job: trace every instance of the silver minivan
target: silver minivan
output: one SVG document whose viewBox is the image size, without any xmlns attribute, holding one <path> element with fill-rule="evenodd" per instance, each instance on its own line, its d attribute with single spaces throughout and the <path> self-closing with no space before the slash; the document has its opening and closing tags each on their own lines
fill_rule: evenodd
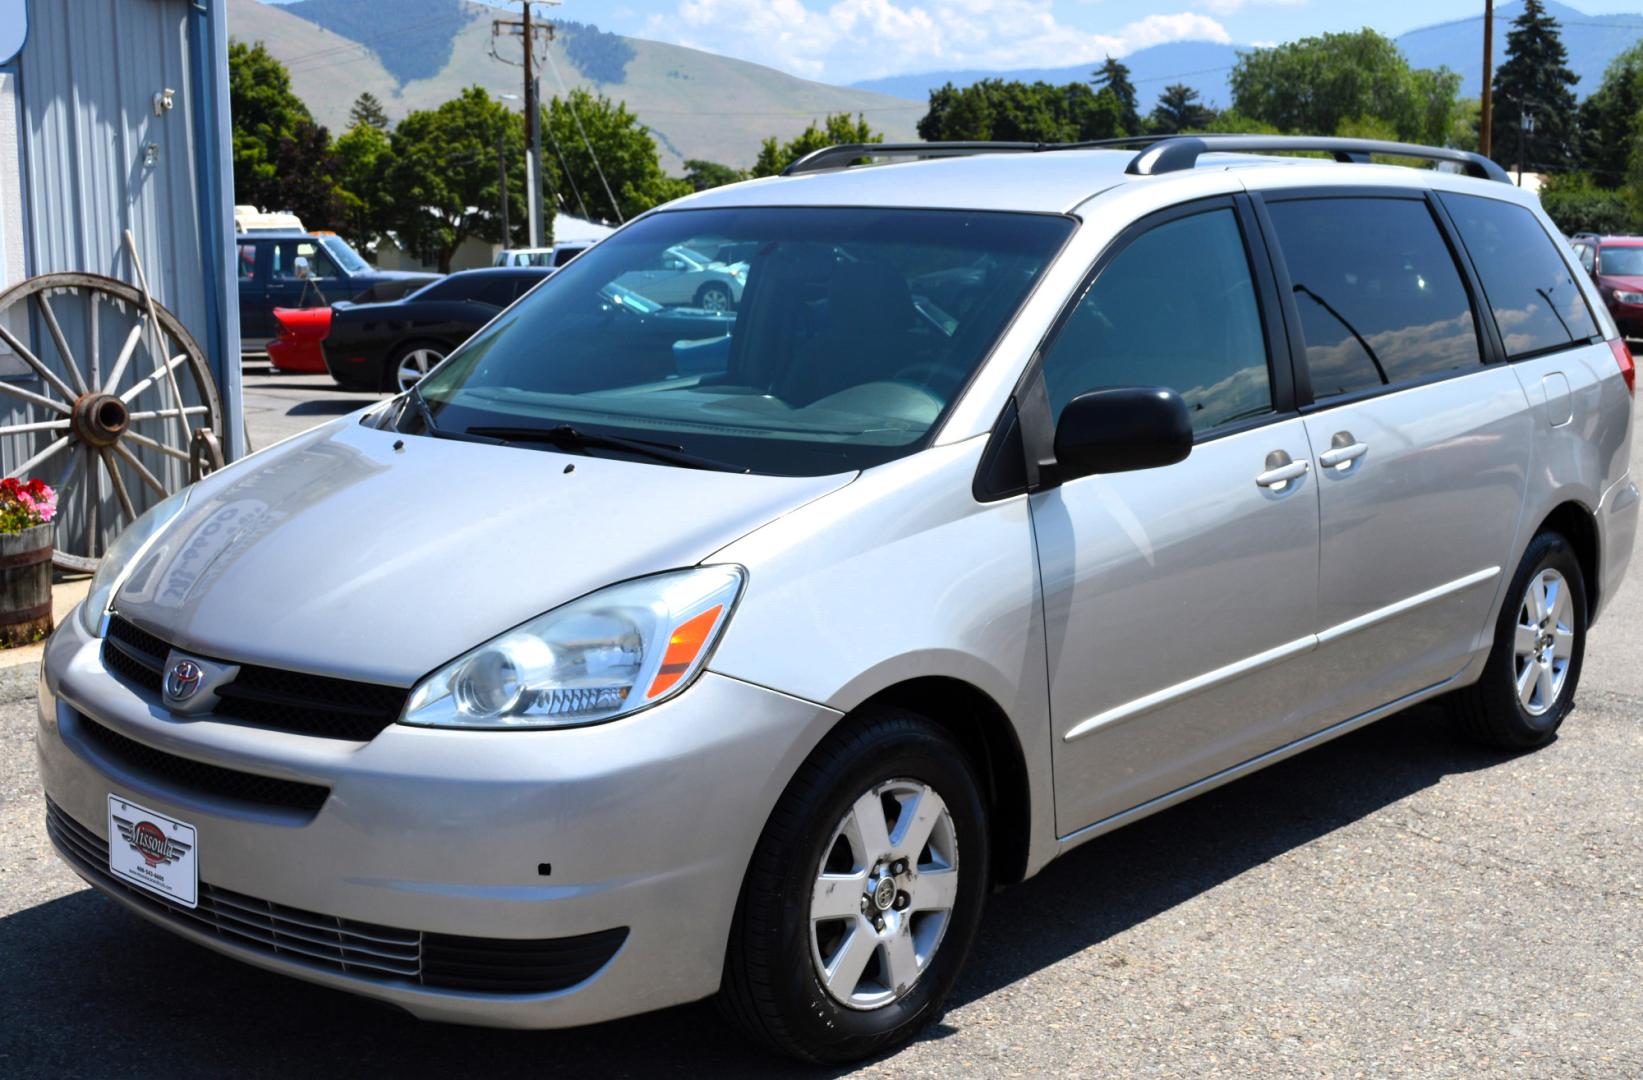
<svg viewBox="0 0 1643 1080">
<path fill-rule="evenodd" d="M 1177 136 L 1121 146 L 854 146 L 821 151 L 779 177 L 700 193 L 633 221 L 507 309 L 410 392 L 257 453 L 154 507 L 113 546 L 83 607 L 46 648 L 37 733 L 52 842 L 77 873 L 125 906 L 188 939 L 270 970 L 381 999 L 428 1019 L 524 1028 L 584 1024 L 718 995 L 727 1016 L 769 1047 L 837 1062 L 886 1051 L 941 1014 L 992 889 L 1024 879 L 1081 842 L 1423 700 L 1443 695 L 1470 733 L 1514 752 L 1550 741 L 1572 706 L 1587 628 L 1621 581 L 1633 542 L 1639 493 L 1628 471 L 1634 366 L 1605 309 L 1537 203 L 1482 157 L 1351 140 Z M 618 282 L 671 248 L 709 243 L 748 266 L 734 316 L 642 298 Z M 1385 154 L 1428 159 L 1437 169 L 1372 163 Z"/>
</svg>

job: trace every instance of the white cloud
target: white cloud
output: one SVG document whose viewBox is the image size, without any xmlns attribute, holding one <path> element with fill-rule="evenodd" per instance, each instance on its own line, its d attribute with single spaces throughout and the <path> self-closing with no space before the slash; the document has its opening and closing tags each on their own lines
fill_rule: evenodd
<svg viewBox="0 0 1643 1080">
<path fill-rule="evenodd" d="M 830 3 L 800 0 L 681 0 L 675 14 L 651 16 L 641 34 L 767 64 L 809 77 L 842 82 L 894 73 L 945 68 L 993 68 L 1071 65 L 1176 40 L 1231 41 L 1226 29 L 1212 16 L 1194 12 L 1151 15 L 1105 32 L 1088 32 L 1057 20 L 1050 0 L 834 0 Z"/>
<path fill-rule="evenodd" d="M 1249 7 L 1287 7 L 1302 6 L 1310 0 L 1201 0 L 1199 6 L 1217 15 L 1224 16 L 1235 14 Z"/>
</svg>

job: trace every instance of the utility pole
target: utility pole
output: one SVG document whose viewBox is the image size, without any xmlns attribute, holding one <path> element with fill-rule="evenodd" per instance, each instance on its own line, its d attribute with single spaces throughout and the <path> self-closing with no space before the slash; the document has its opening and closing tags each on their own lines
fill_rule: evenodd
<svg viewBox="0 0 1643 1080">
<path fill-rule="evenodd" d="M 497 141 L 497 156 L 499 171 L 500 215 L 502 238 L 502 245 L 504 249 L 511 247 L 511 236 L 509 214 L 509 198 L 507 176 L 507 164 L 505 152 L 505 136 L 499 131 Z"/>
<path fill-rule="evenodd" d="M 1531 103 L 1526 100 L 1520 103 L 1519 117 L 1517 166 L 1517 186 L 1522 187 L 1525 161 L 1525 151 L 1526 133 L 1534 132 L 1534 119 L 1530 111 Z"/>
<path fill-rule="evenodd" d="M 1492 83 L 1492 46 L 1493 0 L 1485 0 L 1485 12 L 1483 42 L 1483 71 L 1480 117 L 1479 147 L 1482 155 L 1488 158 L 1492 153 L 1492 122 L 1493 106 Z"/>
<path fill-rule="evenodd" d="M 540 123 L 538 99 L 539 87 L 534 73 L 536 44 L 538 40 L 552 42 L 554 35 L 552 23 L 534 20 L 533 2 L 555 3 L 559 0 L 514 0 L 521 3 L 522 15 L 518 20 L 493 20 L 492 55 L 511 63 L 496 54 L 494 41 L 496 37 L 509 36 L 520 38 L 522 47 L 523 97 L 527 136 L 526 167 L 526 194 L 529 222 L 529 243 L 533 248 L 542 246 L 544 240 L 541 191 Z"/>
</svg>

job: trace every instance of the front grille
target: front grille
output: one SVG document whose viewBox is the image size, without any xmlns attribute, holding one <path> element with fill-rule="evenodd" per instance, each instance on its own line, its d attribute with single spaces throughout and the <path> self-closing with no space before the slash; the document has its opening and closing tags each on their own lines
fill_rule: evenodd
<svg viewBox="0 0 1643 1080">
<path fill-rule="evenodd" d="M 164 663 L 170 648 L 159 639 L 119 617 L 114 617 L 110 620 L 102 651 L 105 666 L 136 686 L 155 694 L 162 693 Z"/>
<path fill-rule="evenodd" d="M 271 777 L 210 764 L 166 752 L 129 738 L 81 714 L 77 714 L 78 726 L 86 740 L 106 756 L 123 766 L 176 789 L 222 797 L 256 805 L 284 807 L 313 813 L 317 811 L 329 795 L 329 789 L 323 786 Z"/>
<path fill-rule="evenodd" d="M 356 741 L 369 741 L 399 718 L 408 694 L 403 688 L 242 664 L 234 680 L 216 689 L 220 699 L 213 714 L 276 730 Z M 163 667 L 171 646 L 117 615 L 111 617 L 102 652 L 105 666 L 123 679 L 158 696 L 162 691 Z"/>
<path fill-rule="evenodd" d="M 612 958 L 628 934 L 626 927 L 559 939 L 482 939 L 393 928 L 304 911 L 199 882 L 197 907 L 192 909 L 125 883 L 110 872 L 108 844 L 47 800 L 47 831 L 61 854 L 103 890 L 132 899 L 145 910 L 175 924 L 219 937 L 236 946 L 337 971 L 365 981 L 497 994 L 544 993 L 567 989 L 593 976 Z"/>
</svg>

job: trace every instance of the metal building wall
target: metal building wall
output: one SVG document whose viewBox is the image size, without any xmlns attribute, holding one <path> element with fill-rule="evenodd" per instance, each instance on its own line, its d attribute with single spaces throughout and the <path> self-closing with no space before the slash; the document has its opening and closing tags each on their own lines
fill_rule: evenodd
<svg viewBox="0 0 1643 1080">
<path fill-rule="evenodd" d="M 22 172 L 23 240 L 28 275 L 59 271 L 88 271 L 136 283 L 123 243 L 123 230 L 132 229 L 156 301 L 174 312 L 206 351 L 230 423 L 225 449 L 232 458 L 243 450 L 239 385 L 237 286 L 228 276 L 232 178 L 228 121 L 226 0 L 28 0 L 28 37 L 18 58 L 0 69 L 15 86 Z M 38 448 L 39 440 L 15 435 L 0 441 L 0 464 L 9 470 Z M 0 357 L 0 376 L 27 386 L 39 381 L 12 357 Z M 10 397 L 0 401 L 0 422 L 19 422 L 30 407 Z M 173 108 L 156 112 L 154 94 L 173 90 Z M 176 472 L 176 461 L 151 459 L 156 471 Z M 77 349 L 87 331 L 65 325 Z M 41 340 L 38 319 L 25 340 Z M 41 476 L 54 482 L 55 469 L 42 468 Z M 119 342 L 104 343 L 112 356 Z"/>
</svg>

